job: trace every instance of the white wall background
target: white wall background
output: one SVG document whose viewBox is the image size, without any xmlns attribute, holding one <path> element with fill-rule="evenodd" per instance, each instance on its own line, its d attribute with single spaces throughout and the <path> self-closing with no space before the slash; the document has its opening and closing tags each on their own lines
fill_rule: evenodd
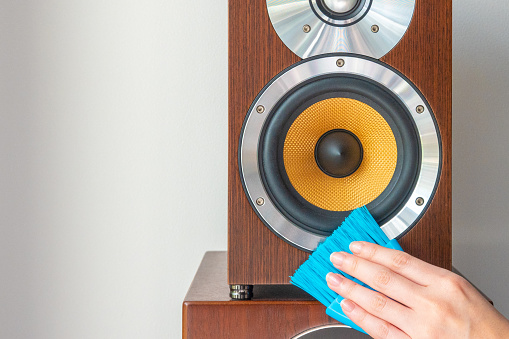
<svg viewBox="0 0 509 339">
<path fill-rule="evenodd" d="M 227 174 L 227 1 L 97 0 L 0 0 L 0 338 L 179 338 L 181 331 L 181 302 L 205 250 L 226 250 Z M 509 138 L 508 69 L 509 40 L 507 36 L 509 3 L 500 0 L 488 6 L 473 0 L 454 0 L 454 264 L 493 299 L 505 315 L 509 317 L 509 295 L 506 284 L 509 277 L 509 184 L 507 179 Z"/>
<path fill-rule="evenodd" d="M 491 1 L 487 7 L 485 2 L 470 0 L 453 0 L 453 264 L 468 278 L 492 299 L 499 310 L 509 319 L 509 289 L 507 285 L 509 278 L 509 181 L 507 177 L 509 170 L 509 65 L 507 59 L 509 55 L 509 1 Z"/>
</svg>

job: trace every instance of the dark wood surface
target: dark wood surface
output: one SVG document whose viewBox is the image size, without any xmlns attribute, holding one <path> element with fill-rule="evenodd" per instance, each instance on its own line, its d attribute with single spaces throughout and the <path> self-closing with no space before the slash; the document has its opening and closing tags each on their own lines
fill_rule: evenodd
<svg viewBox="0 0 509 339">
<path fill-rule="evenodd" d="M 229 156 L 228 177 L 228 242 L 229 258 L 228 280 L 230 284 L 287 284 L 290 276 L 301 263 L 307 259 L 308 254 L 289 245 L 273 234 L 254 213 L 242 188 L 237 161 L 238 142 L 243 121 L 252 102 L 258 93 L 273 76 L 300 59 L 285 46 L 274 31 L 268 17 L 265 0 L 247 2 L 242 0 L 229 0 L 229 119 L 228 152 Z M 451 270 L 451 166 L 452 52 L 452 5 L 451 0 L 421 0 L 416 2 L 414 17 L 407 32 L 399 44 L 381 60 L 401 71 L 418 87 L 428 100 L 436 116 L 442 137 L 443 155 L 442 173 L 439 186 L 433 201 L 426 214 L 412 230 L 399 241 L 405 251 L 426 261 Z"/>
<path fill-rule="evenodd" d="M 229 286 L 227 282 L 227 252 L 206 252 L 183 303 L 183 317 L 182 328 L 183 338 L 189 339 L 196 338 L 233 338 L 237 339 L 248 338 L 290 338 L 311 328 L 331 324 L 340 324 L 325 314 L 325 307 L 301 290 L 291 285 L 263 285 L 255 286 L 254 297 L 252 301 L 233 301 L 229 299 Z"/>
<path fill-rule="evenodd" d="M 226 252 L 207 252 L 205 255 L 183 303 L 183 338 L 233 338 L 237 339 L 248 338 L 289 338 L 311 328 L 337 322 L 325 314 L 325 307 L 305 293 L 293 286 L 255 286 L 254 297 L 252 301 L 233 301 L 229 299 L 229 286 L 227 282 L 227 257 Z"/>
</svg>

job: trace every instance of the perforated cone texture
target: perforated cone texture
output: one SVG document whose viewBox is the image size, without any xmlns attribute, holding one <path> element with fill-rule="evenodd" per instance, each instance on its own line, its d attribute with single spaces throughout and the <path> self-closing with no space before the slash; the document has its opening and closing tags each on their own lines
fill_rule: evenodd
<svg viewBox="0 0 509 339">
<path fill-rule="evenodd" d="M 346 98 L 332 98 L 315 103 L 298 116 L 291 126 L 287 134 L 284 145 L 284 163 L 287 174 L 292 185 L 302 197 L 312 204 L 323 209 L 333 211 L 349 211 L 367 204 L 374 200 L 385 190 L 394 174 L 397 161 L 397 147 L 394 135 L 390 127 L 383 117 L 374 109 L 368 105 L 357 100 Z M 333 129 L 343 129 L 348 130 L 355 134 L 361 142 L 364 152 L 363 161 L 357 171 L 345 178 L 334 178 L 323 173 L 316 163 L 314 154 L 316 143 L 322 135 Z"/>
</svg>

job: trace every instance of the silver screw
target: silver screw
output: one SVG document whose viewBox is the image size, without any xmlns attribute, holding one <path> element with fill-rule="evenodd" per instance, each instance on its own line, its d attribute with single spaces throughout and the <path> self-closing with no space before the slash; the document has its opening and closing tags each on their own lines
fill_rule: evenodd
<svg viewBox="0 0 509 339">
<path fill-rule="evenodd" d="M 371 27 L 371 31 L 374 33 L 378 33 L 379 31 L 379 26 L 377 25 L 372 25 Z"/>
<path fill-rule="evenodd" d="M 424 106 L 420 105 L 416 107 L 416 111 L 418 114 L 422 114 L 425 110 Z"/>
<path fill-rule="evenodd" d="M 257 113 L 261 114 L 264 113 L 265 109 L 264 106 L 260 105 L 256 108 Z"/>
<path fill-rule="evenodd" d="M 416 203 L 419 207 L 420 206 L 424 205 L 425 200 L 423 199 L 425 198 L 419 197 L 416 199 Z"/>
<path fill-rule="evenodd" d="M 256 199 L 256 203 L 259 207 L 260 206 L 264 205 L 264 199 L 260 197 L 261 198 Z"/>
<path fill-rule="evenodd" d="M 303 26 L 303 32 L 305 33 L 309 33 L 311 30 L 311 26 L 307 24 Z"/>
<path fill-rule="evenodd" d="M 337 67 L 342 67 L 346 64 L 345 63 L 344 59 L 338 59 L 336 62 Z"/>
</svg>

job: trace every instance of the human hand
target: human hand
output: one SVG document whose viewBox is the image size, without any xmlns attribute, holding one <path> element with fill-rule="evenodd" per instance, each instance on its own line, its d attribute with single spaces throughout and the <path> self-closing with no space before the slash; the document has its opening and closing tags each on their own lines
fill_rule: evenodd
<svg viewBox="0 0 509 339">
<path fill-rule="evenodd" d="M 353 255 L 343 252 L 336 252 L 331 255 L 331 260 L 335 267 L 372 287 L 374 291 L 360 285 L 338 274 L 328 273 L 327 278 L 328 287 L 346 299 L 340 302 L 344 313 L 355 323 L 375 338 L 509 338 L 509 320 L 505 319 L 474 287 L 461 277 L 447 270 L 434 266 L 400 251 L 389 249 L 366 242 L 354 242 L 349 245 Z"/>
</svg>

